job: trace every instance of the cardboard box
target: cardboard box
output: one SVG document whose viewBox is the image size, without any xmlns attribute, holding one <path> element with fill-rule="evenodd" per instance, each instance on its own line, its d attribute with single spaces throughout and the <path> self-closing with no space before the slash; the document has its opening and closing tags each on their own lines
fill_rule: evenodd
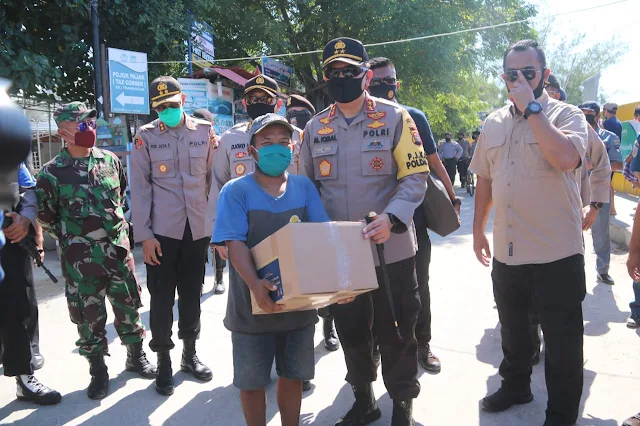
<svg viewBox="0 0 640 426">
<path fill-rule="evenodd" d="M 272 292 L 271 297 L 276 303 L 286 306 L 282 312 L 316 309 L 324 307 L 346 298 L 355 296 L 378 288 L 372 251 L 369 241 L 363 238 L 362 231 L 365 225 L 359 222 L 331 222 L 327 223 L 290 223 L 252 248 L 251 252 L 260 278 L 268 279 L 278 287 L 277 291 Z M 258 306 L 252 293 L 252 314 L 265 314 Z"/>
</svg>

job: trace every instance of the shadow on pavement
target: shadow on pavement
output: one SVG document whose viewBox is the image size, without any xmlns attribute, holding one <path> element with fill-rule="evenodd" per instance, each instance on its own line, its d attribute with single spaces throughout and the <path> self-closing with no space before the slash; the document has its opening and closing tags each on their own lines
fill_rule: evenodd
<svg viewBox="0 0 640 426">
<path fill-rule="evenodd" d="M 610 331 L 610 323 L 619 324 L 625 324 L 629 313 L 620 311 L 617 305 L 611 286 L 603 283 L 598 283 L 593 289 L 593 294 L 587 292 L 583 304 L 583 312 L 585 323 L 584 334 L 588 336 L 602 336 Z"/>
</svg>

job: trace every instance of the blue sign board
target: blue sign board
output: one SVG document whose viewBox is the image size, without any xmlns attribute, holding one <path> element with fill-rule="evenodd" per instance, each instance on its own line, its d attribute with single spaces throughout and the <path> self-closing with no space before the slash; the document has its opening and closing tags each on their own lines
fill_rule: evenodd
<svg viewBox="0 0 640 426">
<path fill-rule="evenodd" d="M 291 83 L 291 77 L 293 73 L 293 68 L 288 66 L 281 62 L 271 58 L 264 57 L 262 60 L 262 64 L 263 74 L 264 74 L 276 80 L 280 84 L 290 87 Z"/>
<path fill-rule="evenodd" d="M 109 66 L 110 100 L 110 109 L 112 113 L 121 113 L 149 115 L 149 103 L 148 70 L 147 57 L 146 53 L 135 52 L 111 48 L 108 48 Z"/>
</svg>

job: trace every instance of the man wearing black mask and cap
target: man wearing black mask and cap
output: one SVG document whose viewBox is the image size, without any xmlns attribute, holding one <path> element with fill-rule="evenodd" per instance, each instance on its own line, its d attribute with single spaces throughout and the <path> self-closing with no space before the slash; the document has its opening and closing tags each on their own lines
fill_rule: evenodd
<svg viewBox="0 0 640 426">
<path fill-rule="evenodd" d="M 216 154 L 213 161 L 213 177 L 210 190 L 207 211 L 207 222 L 215 222 L 217 200 L 222 187 L 230 180 L 253 172 L 255 168 L 255 162 L 248 152 L 249 142 L 248 131 L 254 119 L 268 113 L 277 113 L 284 103 L 279 97 L 279 86 L 275 80 L 263 74 L 259 74 L 246 82 L 244 89 L 244 97 L 242 101 L 251 120 L 245 123 L 239 123 L 227 131 L 221 136 Z M 291 163 L 286 172 L 297 174 L 297 159 L 299 155 L 300 137 L 298 133 L 294 131 L 293 138 L 295 145 Z M 212 244 L 211 249 L 216 249 L 222 258 L 228 260 L 226 247 L 215 247 Z"/>
<path fill-rule="evenodd" d="M 325 209 L 332 221 L 358 221 L 375 211 L 374 220 L 363 229 L 364 237 L 372 241 L 379 289 L 359 296 L 350 304 L 332 306 L 348 372 L 345 380 L 352 385 L 356 403 L 335 426 L 359 426 L 371 423 L 381 417 L 371 385 L 377 378 L 377 368 L 374 358 L 374 335 L 380 348 L 385 385 L 393 402 L 392 426 L 413 426 L 412 402 L 419 394 L 420 386 L 417 380 L 417 345 L 415 327 L 420 305 L 415 269 L 416 242 L 413 215 L 424 199 L 429 169 L 422 141 L 414 121 L 406 110 L 394 102 L 370 96 L 365 90 L 374 73 L 367 68 L 368 54 L 360 41 L 341 36 L 329 42 L 323 50 L 323 71 L 329 94 L 336 102 L 313 118 L 305 128 L 300 157 L 300 173 L 312 179 L 318 188 Z M 386 272 L 373 244 L 385 244 Z"/>
</svg>

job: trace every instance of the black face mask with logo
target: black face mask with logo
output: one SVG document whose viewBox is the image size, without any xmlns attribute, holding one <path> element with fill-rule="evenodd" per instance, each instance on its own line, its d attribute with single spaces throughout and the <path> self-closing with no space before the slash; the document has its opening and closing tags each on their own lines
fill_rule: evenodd
<svg viewBox="0 0 640 426">
<path fill-rule="evenodd" d="M 397 85 L 395 85 L 384 83 L 382 83 L 376 86 L 369 86 L 369 92 L 372 96 L 385 99 L 391 100 L 395 99 L 397 90 Z"/>
<path fill-rule="evenodd" d="M 297 111 L 293 111 L 287 112 L 287 120 L 293 125 L 301 129 L 304 129 L 308 121 L 311 119 L 312 115 L 311 111 L 305 110 L 301 110 Z"/>
<path fill-rule="evenodd" d="M 335 101 L 339 103 L 348 103 L 353 101 L 363 94 L 362 82 L 366 74 L 359 78 L 335 78 L 329 79 L 327 83 L 328 91 Z"/>
<path fill-rule="evenodd" d="M 252 120 L 255 120 L 256 118 L 269 113 L 274 113 L 275 109 L 275 106 L 266 104 L 258 103 L 254 103 L 256 104 L 247 105 L 246 110 L 247 108 L 247 113 Z"/>
</svg>

